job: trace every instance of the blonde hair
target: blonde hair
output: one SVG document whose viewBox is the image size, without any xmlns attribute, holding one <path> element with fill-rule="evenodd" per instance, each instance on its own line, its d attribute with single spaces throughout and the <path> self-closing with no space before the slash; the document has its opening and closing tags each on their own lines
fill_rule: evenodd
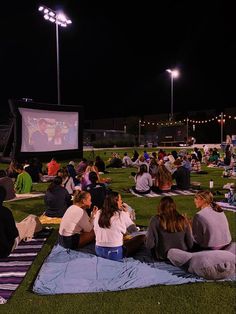
<svg viewBox="0 0 236 314">
<path fill-rule="evenodd" d="M 158 166 L 157 175 L 158 184 L 162 186 L 163 185 L 167 184 L 172 183 L 172 176 L 170 172 L 163 163 Z"/>
<path fill-rule="evenodd" d="M 195 198 L 198 198 L 204 200 L 207 205 L 211 206 L 214 211 L 219 212 L 223 212 L 223 209 L 218 205 L 214 202 L 213 195 L 210 191 L 206 190 L 204 191 L 199 191 L 195 194 Z"/>
<path fill-rule="evenodd" d="M 90 194 L 90 193 L 86 191 L 84 191 L 76 190 L 73 196 L 73 204 L 81 203 L 81 202 L 88 197 L 86 196 Z"/>
</svg>

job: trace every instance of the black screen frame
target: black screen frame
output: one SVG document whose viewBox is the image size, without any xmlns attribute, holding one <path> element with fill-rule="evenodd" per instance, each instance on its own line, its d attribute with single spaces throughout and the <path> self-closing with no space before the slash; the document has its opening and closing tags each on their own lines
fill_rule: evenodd
<svg viewBox="0 0 236 314">
<path fill-rule="evenodd" d="M 13 99 L 8 99 L 9 104 L 11 113 L 13 117 L 14 133 L 14 137 L 12 145 L 11 157 L 22 161 L 33 157 L 37 157 L 41 160 L 48 160 L 53 156 L 60 160 L 64 159 L 83 158 L 83 131 L 84 115 L 84 111 L 82 106 L 69 105 L 62 105 L 43 103 Z M 44 152 L 21 152 L 22 138 L 22 117 L 19 108 L 23 108 L 41 110 L 64 112 L 78 112 L 78 149 L 70 149 L 54 151 Z"/>
</svg>

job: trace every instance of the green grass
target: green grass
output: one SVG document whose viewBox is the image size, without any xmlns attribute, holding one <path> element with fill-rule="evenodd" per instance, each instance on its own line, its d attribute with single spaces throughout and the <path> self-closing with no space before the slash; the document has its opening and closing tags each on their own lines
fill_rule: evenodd
<svg viewBox="0 0 236 314">
<path fill-rule="evenodd" d="M 44 260 L 51 250 L 56 240 L 58 225 L 54 225 L 55 229 L 41 251 L 38 255 L 23 281 L 7 304 L 0 306 L 0 313 L 37 313 L 138 313 L 228 313 L 226 314 L 235 313 L 235 283 L 222 282 L 202 283 L 190 284 L 175 286 L 156 286 L 140 289 L 135 289 L 117 292 L 113 292 L 84 294 L 77 294 L 50 296 L 39 296 L 32 293 L 32 286 L 37 275 Z M 121 193 L 123 200 L 132 206 L 136 211 L 137 223 L 147 225 L 151 216 L 155 214 L 160 198 L 137 198 L 130 194 L 122 192 L 122 188 L 127 188 L 133 185 L 133 178 L 130 178 L 130 172 L 134 170 L 133 169 L 110 169 L 110 173 L 102 176 L 112 178 L 111 188 Z M 33 214 L 40 215 L 44 210 L 43 198 L 36 199 L 24 200 L 6 203 L 6 206 L 12 209 L 15 219 L 19 221 L 29 214 Z M 224 193 L 223 185 L 233 181 L 221 177 L 222 173 L 222 169 L 209 168 L 203 168 L 208 171 L 208 175 L 191 175 L 191 181 L 200 181 L 203 189 L 208 188 L 210 179 L 214 179 L 214 189 Z M 174 197 L 179 211 L 193 217 L 196 211 L 192 196 L 183 197 L 179 196 Z M 234 240 L 236 240 L 236 232 L 235 213 L 227 211 L 226 214 L 229 221 L 231 233 Z M 45 191 L 48 184 L 43 183 L 34 185 L 34 191 Z M 94 152 L 106 160 L 110 157 L 110 153 L 104 151 Z M 222 199 L 223 195 L 215 197 L 218 200 Z M 0 163 L 0 168 L 4 168 L 7 166 Z M 90 156 L 90 152 L 86 152 L 85 157 Z M 119 151 L 122 157 L 124 151 Z M 134 150 L 127 150 L 129 154 Z M 62 163 L 66 164 L 67 160 Z"/>
</svg>

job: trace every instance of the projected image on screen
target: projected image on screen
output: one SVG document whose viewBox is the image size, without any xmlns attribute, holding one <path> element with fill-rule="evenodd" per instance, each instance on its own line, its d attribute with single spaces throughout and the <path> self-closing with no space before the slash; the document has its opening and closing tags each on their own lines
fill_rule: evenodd
<svg viewBox="0 0 236 314">
<path fill-rule="evenodd" d="M 70 112 L 41 110 L 24 108 L 19 108 L 19 111 L 22 117 L 22 131 L 21 152 L 39 152 L 56 151 L 63 150 L 78 149 L 78 132 L 79 112 Z"/>
</svg>

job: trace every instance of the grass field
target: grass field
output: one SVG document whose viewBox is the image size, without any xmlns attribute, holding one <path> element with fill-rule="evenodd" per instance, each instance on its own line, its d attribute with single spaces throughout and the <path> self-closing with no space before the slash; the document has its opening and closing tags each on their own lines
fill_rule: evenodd
<svg viewBox="0 0 236 314">
<path fill-rule="evenodd" d="M 57 224 L 53 232 L 41 251 L 38 255 L 22 283 L 8 303 L 4 305 L 0 305 L 0 313 L 6 314 L 17 313 L 106 313 L 224 313 L 235 313 L 236 298 L 235 297 L 236 288 L 235 283 L 223 282 L 200 283 L 175 286 L 155 286 L 147 288 L 129 290 L 118 292 L 114 292 L 83 294 L 77 294 L 50 296 L 39 296 L 32 293 L 32 286 L 36 276 L 44 260 L 51 250 L 57 238 L 58 226 Z M 133 185 L 133 178 L 130 177 L 130 173 L 134 169 L 110 169 L 110 173 L 103 175 L 112 179 L 111 189 L 121 193 L 123 199 L 136 210 L 137 224 L 147 225 L 151 216 L 155 214 L 160 198 L 138 198 L 128 193 L 123 192 L 123 190 Z M 6 203 L 7 207 L 11 208 L 14 215 L 15 219 L 19 221 L 29 214 L 41 215 L 44 210 L 44 205 L 42 197 L 36 199 L 24 200 Z M 201 175 L 191 174 L 191 181 L 201 181 L 201 189 L 207 189 L 211 178 L 214 180 L 214 190 L 222 193 L 222 195 L 217 195 L 216 200 L 221 200 L 224 196 L 223 184 L 234 181 L 221 177 L 223 169 L 209 168 L 203 168 L 203 170 L 207 170 L 209 174 Z M 192 217 L 196 211 L 193 201 L 193 196 L 176 196 L 175 199 L 179 211 Z M 230 226 L 231 233 L 234 241 L 236 241 L 236 213 L 227 211 L 226 213 Z M 48 185 L 44 183 L 34 185 L 34 191 L 45 191 Z M 110 153 L 103 150 L 94 153 L 101 156 L 105 161 L 110 157 Z M 91 152 L 85 152 L 84 157 L 91 158 Z M 6 168 L 6 164 L 0 164 L 0 168 Z M 126 150 L 131 155 L 133 150 Z M 124 150 L 119 150 L 122 157 Z M 68 163 L 65 160 L 63 164 Z"/>
</svg>

